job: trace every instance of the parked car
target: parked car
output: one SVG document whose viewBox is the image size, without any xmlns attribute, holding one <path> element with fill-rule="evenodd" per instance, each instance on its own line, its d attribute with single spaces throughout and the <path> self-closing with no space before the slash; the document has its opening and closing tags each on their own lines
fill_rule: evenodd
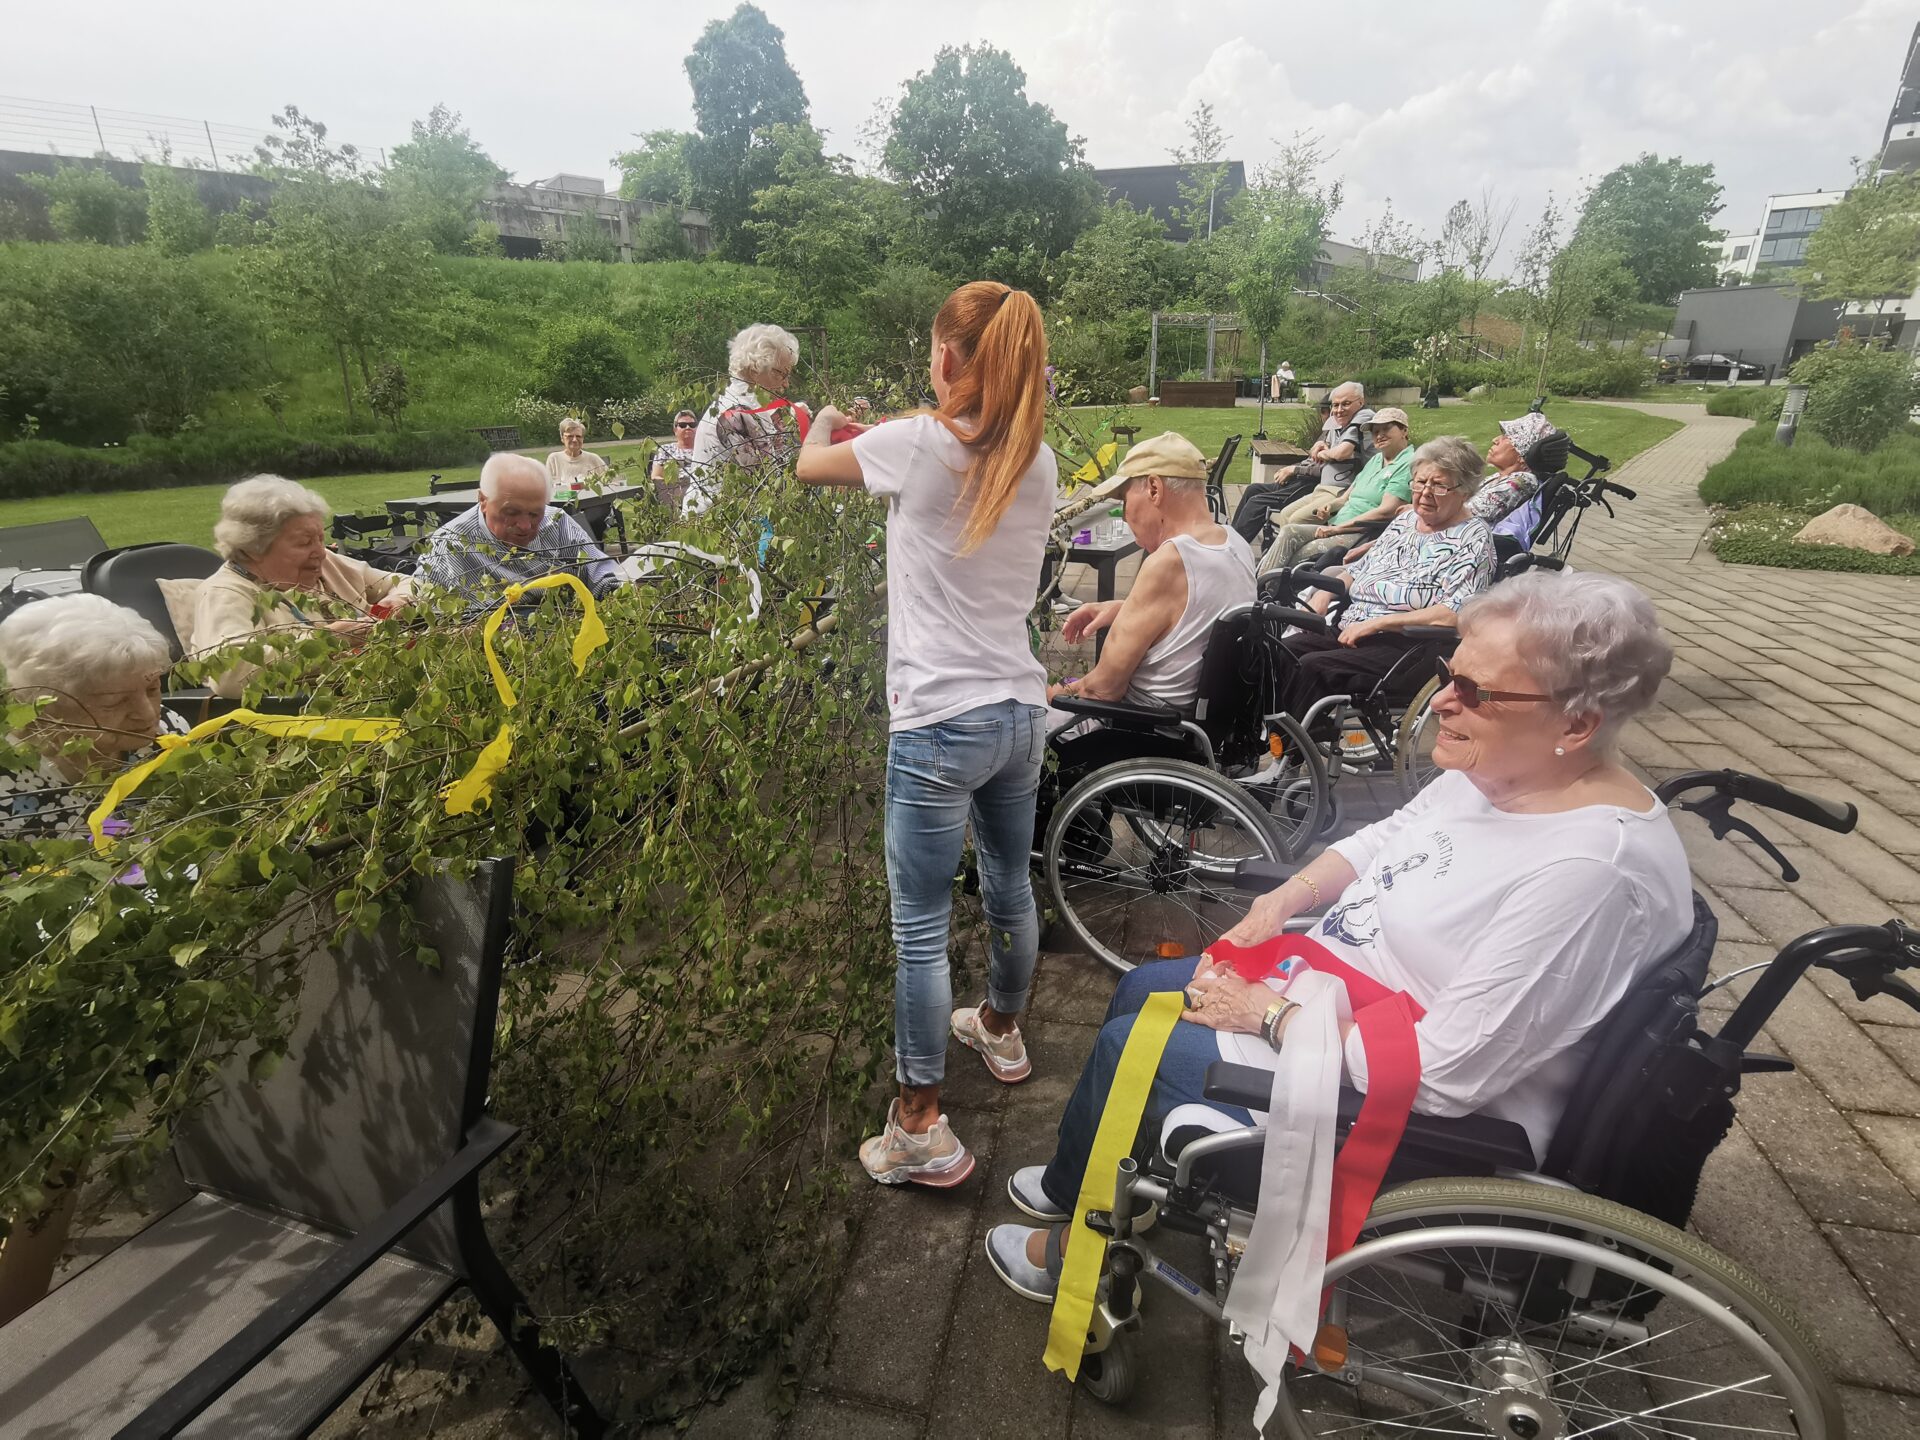
<svg viewBox="0 0 1920 1440">
<path fill-rule="evenodd" d="M 1673 383 L 1681 380 L 1700 381 L 1723 380 L 1728 378 L 1729 367 L 1737 366 L 1740 380 L 1757 380 L 1765 378 L 1767 371 L 1764 367 L 1721 354 L 1709 352 L 1685 357 L 1661 357 L 1656 380 L 1662 383 Z"/>
</svg>

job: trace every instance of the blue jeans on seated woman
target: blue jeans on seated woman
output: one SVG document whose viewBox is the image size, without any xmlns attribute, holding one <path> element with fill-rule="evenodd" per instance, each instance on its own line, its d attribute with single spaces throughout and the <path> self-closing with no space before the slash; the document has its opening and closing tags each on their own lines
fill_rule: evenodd
<svg viewBox="0 0 1920 1440">
<path fill-rule="evenodd" d="M 1040 1182 L 1048 1198 L 1062 1211 L 1073 1212 L 1096 1133 L 1121 1056 L 1141 1007 L 1152 993 L 1185 990 L 1198 967 L 1198 957 L 1149 962 L 1124 975 L 1116 988 L 1104 1024 L 1061 1119 L 1056 1150 Z M 1214 1030 L 1182 1020 L 1173 1026 L 1145 1106 L 1145 1126 L 1154 1129 L 1167 1114 L 1184 1103 L 1203 1103 L 1206 1067 L 1222 1058 Z M 1213 1106 L 1243 1124 L 1252 1124 L 1252 1115 L 1240 1106 Z"/>
<path fill-rule="evenodd" d="M 988 1004 L 1005 1015 L 1025 1010 L 1038 948 L 1038 920 L 1030 877 L 1036 795 L 1046 740 L 1045 708 L 1007 700 L 976 708 L 940 722 L 890 735 L 886 784 L 885 848 L 897 958 L 895 1042 L 898 1080 L 912 1086 L 937 1085 L 943 1080 L 953 1003 L 948 950 L 952 889 L 971 817 L 990 947 Z"/>
</svg>

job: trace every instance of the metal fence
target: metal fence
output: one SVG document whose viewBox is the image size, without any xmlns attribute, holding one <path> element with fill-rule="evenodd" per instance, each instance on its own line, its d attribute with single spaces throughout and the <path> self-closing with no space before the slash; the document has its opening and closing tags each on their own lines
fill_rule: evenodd
<svg viewBox="0 0 1920 1440">
<path fill-rule="evenodd" d="M 165 154 L 177 165 L 225 170 L 249 170 L 255 160 L 255 151 L 268 137 L 270 130 L 223 122 L 13 96 L 0 96 L 0 149 L 78 157 L 107 156 L 128 161 L 157 161 Z M 361 153 L 385 163 L 385 150 L 380 147 L 360 147 Z"/>
</svg>

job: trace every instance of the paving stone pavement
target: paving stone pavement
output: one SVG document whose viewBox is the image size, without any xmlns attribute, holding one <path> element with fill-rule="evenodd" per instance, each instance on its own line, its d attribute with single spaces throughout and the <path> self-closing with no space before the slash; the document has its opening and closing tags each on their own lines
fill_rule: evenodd
<svg viewBox="0 0 1920 1440">
<path fill-rule="evenodd" d="M 1920 582 L 1892 577 L 1813 574 L 1722 565 L 1707 552 L 1697 482 L 1748 422 L 1706 416 L 1700 406 L 1642 406 L 1684 420 L 1686 428 L 1621 468 L 1616 478 L 1640 494 L 1613 519 L 1592 515 L 1578 538 L 1576 563 L 1633 578 L 1656 600 L 1680 654 L 1658 706 L 1623 739 L 1625 754 L 1652 779 L 1679 769 L 1735 765 L 1859 805 L 1859 830 L 1843 838 L 1794 821 L 1767 822 L 1804 877 L 1788 887 L 1745 842 L 1716 842 L 1684 821 L 1697 884 L 1722 919 L 1721 973 L 1771 957 L 1774 947 L 1819 924 L 1920 916 L 1920 769 L 1907 718 L 1920 699 Z M 1103 1016 L 1112 980 L 1082 956 L 1043 954 L 1028 1023 L 1036 1075 L 1021 1087 L 999 1087 L 956 1045 L 947 1100 L 955 1128 L 980 1157 L 977 1178 L 954 1193 L 876 1192 L 863 1197 L 850 1260 L 831 1304 L 817 1322 L 796 1411 L 784 1422 L 765 1413 L 763 1386 L 751 1385 L 695 1422 L 694 1436 L 799 1437 L 1190 1437 L 1201 1440 L 1249 1433 L 1253 1391 L 1243 1362 L 1195 1316 L 1160 1293 L 1148 1294 L 1142 1381 L 1128 1410 L 1105 1409 L 1041 1367 L 1047 1311 L 1008 1293 L 985 1265 L 980 1242 L 987 1227 L 1019 1218 L 1003 1194 L 1008 1171 L 1045 1158 L 1062 1103 Z M 1798 1065 L 1797 1074 L 1752 1077 L 1737 1127 L 1709 1166 L 1694 1219 L 1702 1236 L 1768 1275 L 1795 1303 L 1822 1345 L 1858 1437 L 1920 1436 L 1920 1016 L 1883 1001 L 1864 1007 L 1827 980 L 1805 985 L 1769 1026 L 1766 1043 Z"/>
</svg>

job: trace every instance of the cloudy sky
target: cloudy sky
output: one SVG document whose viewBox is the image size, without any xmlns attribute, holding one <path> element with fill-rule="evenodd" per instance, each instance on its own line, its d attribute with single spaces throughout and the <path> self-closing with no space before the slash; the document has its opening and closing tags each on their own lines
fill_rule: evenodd
<svg viewBox="0 0 1920 1440">
<path fill-rule="evenodd" d="M 1727 193 L 1720 226 L 1751 230 L 1767 193 L 1844 186 L 1852 159 L 1877 147 L 1918 11 L 1895 0 L 1692 0 L 1684 5 L 1616 0 L 1474 0 L 1446 5 L 1390 0 L 1346 8 L 1356 19 L 1344 35 L 1327 28 L 1341 8 L 1167 0 L 949 0 L 935 7 L 850 0 L 764 0 L 833 147 L 855 154 L 863 121 L 945 45 L 984 40 L 1010 51 L 1028 73 L 1030 95 L 1055 108 L 1100 167 L 1161 162 L 1182 136 L 1181 118 L 1200 98 L 1213 101 L 1236 157 L 1257 164 L 1294 131 L 1316 129 L 1333 149 L 1348 197 L 1334 231 L 1351 239 L 1386 205 L 1431 230 L 1454 200 L 1490 187 L 1519 205 L 1509 251 L 1551 190 L 1564 195 L 1645 149 L 1713 163 Z M 0 60 L 0 147 L 86 150 L 83 109 L 92 104 L 125 132 L 146 125 L 116 111 L 206 119 L 231 140 L 292 102 L 361 146 L 391 145 L 437 100 L 462 112 L 475 137 L 521 180 L 563 171 L 610 174 L 610 157 L 644 129 L 691 126 L 690 94 L 680 61 L 706 22 L 731 10 L 733 0 L 548 0 L 548 4 L 350 0 L 300 7 L 203 0 L 183 9 L 129 0 L 95 0 L 76 8 L 18 3 L 9 8 Z M 186 154 L 191 127 L 176 126 L 175 149 Z"/>
</svg>

